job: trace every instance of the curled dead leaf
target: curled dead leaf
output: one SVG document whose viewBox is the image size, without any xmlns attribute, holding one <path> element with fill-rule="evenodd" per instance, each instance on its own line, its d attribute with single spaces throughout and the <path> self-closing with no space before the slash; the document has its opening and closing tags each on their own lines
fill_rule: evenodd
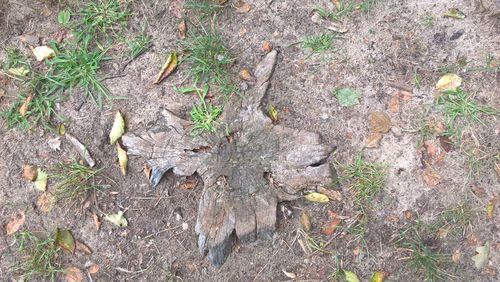
<svg viewBox="0 0 500 282">
<path fill-rule="evenodd" d="M 35 56 L 37 61 L 43 61 L 43 60 L 51 58 L 55 56 L 55 51 L 51 48 L 47 46 L 39 46 L 32 49 L 32 51 Z"/>
<path fill-rule="evenodd" d="M 382 134 L 377 132 L 372 132 L 368 137 L 365 143 L 365 147 L 368 148 L 377 148 L 380 146 L 380 142 L 383 136 Z"/>
<path fill-rule="evenodd" d="M 372 132 L 385 133 L 389 131 L 392 126 L 391 120 L 389 116 L 386 113 L 382 112 L 371 112 L 369 116 L 369 125 Z"/>
<path fill-rule="evenodd" d="M 404 216 L 406 220 L 410 221 L 414 219 L 414 216 L 412 211 L 410 210 L 405 210 L 404 212 Z"/>
<path fill-rule="evenodd" d="M 399 112 L 400 106 L 400 100 L 399 95 L 394 95 L 390 98 L 388 108 L 390 112 L 395 113 Z"/>
<path fill-rule="evenodd" d="M 22 117 L 24 117 L 26 116 L 29 109 L 30 104 L 33 98 L 32 94 L 31 96 L 30 94 L 25 100 L 19 109 L 19 112 Z"/>
<path fill-rule="evenodd" d="M 300 221 L 301 225 L 302 225 L 305 231 L 310 231 L 312 227 L 312 226 L 309 214 L 307 211 L 303 210 L 301 214 Z"/>
<path fill-rule="evenodd" d="M 75 246 L 76 251 L 78 251 L 84 254 L 88 255 L 92 254 L 92 252 L 90 248 L 84 243 L 78 240 L 75 240 L 75 242 L 76 248 Z"/>
<path fill-rule="evenodd" d="M 24 211 L 20 210 L 18 210 L 18 211 L 10 215 L 10 218 L 6 225 L 5 224 L 6 235 L 11 235 L 18 231 L 21 226 L 25 223 L 25 215 Z"/>
<path fill-rule="evenodd" d="M 55 203 L 55 198 L 49 193 L 42 193 L 37 199 L 36 205 L 39 211 L 40 210 L 42 212 L 47 213 L 51 210 Z"/>
<path fill-rule="evenodd" d="M 341 218 L 334 212 L 330 210 L 328 212 L 328 219 L 327 221 L 322 228 L 321 233 L 327 235 L 332 235 L 336 230 L 341 221 Z"/>
<path fill-rule="evenodd" d="M 411 100 L 413 98 L 413 94 L 411 92 L 403 90 L 399 90 L 397 94 L 401 100 L 406 101 Z"/>
<path fill-rule="evenodd" d="M 439 136 L 438 138 L 441 146 L 445 152 L 449 152 L 453 150 L 454 148 L 453 143 L 448 136 Z"/>
<path fill-rule="evenodd" d="M 102 222 L 98 215 L 94 214 L 92 214 L 92 218 L 93 218 L 94 225 L 97 231 L 101 230 L 100 229 L 100 225 L 101 227 Z"/>
<path fill-rule="evenodd" d="M 175 69 L 176 69 L 178 61 L 177 54 L 176 52 L 172 52 L 168 57 L 166 61 L 159 72 L 155 81 L 154 84 L 158 84 L 160 83 L 171 74 L 172 74 Z"/>
<path fill-rule="evenodd" d="M 124 176 L 126 176 L 127 171 L 128 157 L 127 153 L 120 145 L 118 141 L 116 144 L 116 146 L 118 157 L 121 174 Z"/>
<path fill-rule="evenodd" d="M 430 186 L 436 186 L 441 183 L 441 176 L 433 169 L 429 166 L 424 170 L 423 177 L 425 183 Z"/>
<path fill-rule="evenodd" d="M 433 157 L 437 154 L 438 150 L 438 147 L 437 147 L 432 140 L 428 140 L 424 142 L 424 145 L 426 149 L 426 154 L 427 152 L 428 156 L 432 158 Z"/>
<path fill-rule="evenodd" d="M 32 165 L 27 164 L 23 165 L 23 170 L 22 174 L 25 179 L 32 182 L 36 180 L 37 176 L 37 166 L 33 165 Z"/>
<path fill-rule="evenodd" d="M 86 147 L 77 139 L 72 135 L 70 133 L 66 133 L 65 136 L 68 141 L 72 144 L 75 149 L 80 155 L 87 163 L 90 167 L 94 167 L 95 166 L 95 162 L 91 156 L 90 153 Z"/>
<path fill-rule="evenodd" d="M 94 274 L 98 272 L 100 270 L 100 266 L 97 264 L 94 263 L 90 265 L 90 267 L 89 265 L 87 269 L 90 274 Z"/>
<path fill-rule="evenodd" d="M 441 77 L 438 81 L 436 85 L 436 89 L 441 92 L 448 91 L 453 91 L 457 89 L 461 84 L 462 82 L 462 78 L 455 74 L 446 74 Z"/>
<path fill-rule="evenodd" d="M 75 267 L 67 267 L 64 271 L 65 277 L 65 281 L 68 282 L 82 282 L 84 279 L 84 275 L 82 271 L 79 268 Z"/>
<path fill-rule="evenodd" d="M 185 40 L 186 36 L 187 27 L 186 23 L 184 19 L 181 19 L 181 20 L 178 26 L 179 38 L 183 40 L 184 38 Z"/>
</svg>

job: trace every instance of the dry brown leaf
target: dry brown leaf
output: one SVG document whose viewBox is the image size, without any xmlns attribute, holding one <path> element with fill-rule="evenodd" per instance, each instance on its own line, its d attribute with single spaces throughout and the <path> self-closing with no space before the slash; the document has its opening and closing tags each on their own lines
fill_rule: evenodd
<svg viewBox="0 0 500 282">
<path fill-rule="evenodd" d="M 241 0 L 240 0 L 237 5 L 237 9 L 236 9 L 238 13 L 248 13 L 251 9 L 252 8 L 251 5 Z"/>
<path fill-rule="evenodd" d="M 400 104 L 399 95 L 394 95 L 390 98 L 388 108 L 390 112 L 395 113 L 399 112 L 400 106 Z"/>
<path fill-rule="evenodd" d="M 154 84 L 158 84 L 160 83 L 166 78 L 171 75 L 176 68 L 177 66 L 178 61 L 177 54 L 176 52 L 172 52 L 168 57 L 166 61 L 160 70 L 154 83 Z"/>
<path fill-rule="evenodd" d="M 454 148 L 453 143 L 448 136 L 440 136 L 438 137 L 441 147 L 442 147 L 444 151 L 449 152 L 453 150 Z"/>
<path fill-rule="evenodd" d="M 479 240 L 478 239 L 476 235 L 474 234 L 476 233 L 472 233 L 468 236 L 467 241 L 470 247 L 475 246 L 477 245 Z"/>
<path fill-rule="evenodd" d="M 24 117 L 26 116 L 29 109 L 29 105 L 31 102 L 33 98 L 32 94 L 31 96 L 30 94 L 25 100 L 24 102 L 19 109 L 19 113 L 20 113 L 22 117 Z"/>
<path fill-rule="evenodd" d="M 328 212 L 328 220 L 322 228 L 321 233 L 327 235 L 332 235 L 336 230 L 338 226 L 341 222 L 341 218 L 334 212 L 330 210 Z"/>
<path fill-rule="evenodd" d="M 267 41 L 264 41 L 262 46 L 262 50 L 267 53 L 273 50 L 273 47 L 271 43 Z"/>
<path fill-rule="evenodd" d="M 459 249 L 457 249 L 453 252 L 452 256 L 452 260 L 453 262 L 458 264 L 460 261 L 461 257 L 461 253 Z"/>
<path fill-rule="evenodd" d="M 473 184 L 471 188 L 472 191 L 477 197 L 482 198 L 486 197 L 487 194 L 485 189 L 481 187 L 474 184 Z"/>
<path fill-rule="evenodd" d="M 435 164 L 436 162 L 436 164 L 442 162 L 444 159 L 446 155 L 446 151 L 443 150 L 436 158 Z"/>
<path fill-rule="evenodd" d="M 372 132 L 368 137 L 365 143 L 365 147 L 368 148 L 377 148 L 380 146 L 380 142 L 383 136 L 382 134 L 377 132 Z"/>
<path fill-rule="evenodd" d="M 75 267 L 68 267 L 64 270 L 65 276 L 65 281 L 68 282 L 82 282 L 84 279 L 84 275 L 82 271 L 79 268 Z"/>
<path fill-rule="evenodd" d="M 252 75 L 248 69 L 245 68 L 240 71 L 239 76 L 243 80 L 252 82 L 256 80 L 256 78 Z"/>
<path fill-rule="evenodd" d="M 80 155 L 87 163 L 90 167 L 94 167 L 95 166 L 95 162 L 91 156 L 90 153 L 86 147 L 79 140 L 69 133 L 65 133 L 65 137 L 68 139 L 75 149 Z"/>
<path fill-rule="evenodd" d="M 152 169 L 146 162 L 143 167 L 143 171 L 148 180 L 150 179 L 152 171 Z"/>
<path fill-rule="evenodd" d="M 76 251 L 77 251 L 81 252 L 87 255 L 93 254 L 90 248 L 84 243 L 78 240 L 75 240 L 76 248 L 75 247 Z"/>
<path fill-rule="evenodd" d="M 435 145 L 433 141 L 429 140 L 428 140 L 424 142 L 424 145 L 426 149 L 426 151 L 429 157 L 434 157 L 438 151 L 438 147 Z"/>
<path fill-rule="evenodd" d="M 312 227 L 312 226 L 311 222 L 310 217 L 307 211 L 303 210 L 300 218 L 300 222 L 303 227 L 305 231 L 310 231 Z"/>
<path fill-rule="evenodd" d="M 436 119 L 429 119 L 427 122 L 427 127 L 434 132 L 438 134 L 439 134 L 445 131 L 445 126 L 443 122 L 435 120 Z"/>
<path fill-rule="evenodd" d="M 436 234 L 439 239 L 441 239 L 441 240 L 446 238 L 450 230 L 450 227 L 442 227 L 437 230 Z"/>
<path fill-rule="evenodd" d="M 170 2 L 169 10 L 175 17 L 179 19 L 182 18 L 183 10 L 183 2 L 185 1 L 179 0 L 173 0 L 168 2 Z"/>
<path fill-rule="evenodd" d="M 389 131 L 392 126 L 391 120 L 389 116 L 386 113 L 382 112 L 371 112 L 369 116 L 369 122 L 370 128 L 372 132 L 385 133 Z"/>
<path fill-rule="evenodd" d="M 194 189 L 197 185 L 199 181 L 197 180 L 199 179 L 193 176 L 189 176 L 187 177 L 186 177 L 185 181 L 179 185 L 180 187 L 180 188 L 189 190 Z"/>
<path fill-rule="evenodd" d="M 6 225 L 5 224 L 6 235 L 11 235 L 18 231 L 21 226 L 25 223 L 25 215 L 24 211 L 20 210 L 19 210 L 13 214 L 10 215 L 10 218 Z"/>
<path fill-rule="evenodd" d="M 331 200 L 335 200 L 341 202 L 342 200 L 342 194 L 338 191 L 322 187 L 318 187 L 317 189 L 317 193 L 318 192 L 325 195 Z"/>
<path fill-rule="evenodd" d="M 397 94 L 401 100 L 406 101 L 411 100 L 413 98 L 413 94 L 410 92 L 403 90 L 399 90 Z"/>
<path fill-rule="evenodd" d="M 426 168 L 423 174 L 423 178 L 425 183 L 430 186 L 436 186 L 441 183 L 441 176 L 433 169 L 430 166 Z"/>
<path fill-rule="evenodd" d="M 127 171 L 128 157 L 127 153 L 120 145 L 118 141 L 116 144 L 116 145 L 119 163 L 121 174 L 124 176 L 126 176 Z"/>
<path fill-rule="evenodd" d="M 98 215 L 94 214 L 92 214 L 93 221 L 97 231 L 101 230 L 100 229 L 100 225 L 101 227 L 102 222 Z"/>
<path fill-rule="evenodd" d="M 52 208 L 55 202 L 55 199 L 51 194 L 47 193 L 42 193 L 37 199 L 36 205 L 39 210 L 45 213 L 48 213 Z"/>
<path fill-rule="evenodd" d="M 181 20 L 178 26 L 178 30 L 180 39 L 182 39 L 182 40 L 186 38 L 186 34 L 187 28 L 186 23 L 184 19 L 181 19 Z"/>
<path fill-rule="evenodd" d="M 22 174 L 25 179 L 32 182 L 36 180 L 37 176 L 37 166 L 33 165 L 32 165 L 27 164 L 23 165 L 23 170 Z"/>
<path fill-rule="evenodd" d="M 91 264 L 87 269 L 90 274 L 94 274 L 98 272 L 100 270 L 100 266 L 99 265 L 94 263 L 95 264 Z"/>
<path fill-rule="evenodd" d="M 404 216 L 406 220 L 410 221 L 413 220 L 414 216 L 412 211 L 410 210 L 405 210 L 404 212 Z"/>
</svg>

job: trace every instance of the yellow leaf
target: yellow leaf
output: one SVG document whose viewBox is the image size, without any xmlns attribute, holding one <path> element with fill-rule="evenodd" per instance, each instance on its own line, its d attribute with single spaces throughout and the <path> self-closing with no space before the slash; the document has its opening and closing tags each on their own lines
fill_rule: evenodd
<svg viewBox="0 0 500 282">
<path fill-rule="evenodd" d="M 53 49 L 47 46 L 41 46 L 37 47 L 32 50 L 35 56 L 37 61 L 43 61 L 43 60 L 51 58 L 55 56 L 55 53 Z"/>
<path fill-rule="evenodd" d="M 47 184 L 48 178 L 48 174 L 43 171 L 39 168 L 37 170 L 37 177 L 34 183 L 35 183 L 35 187 L 40 191 L 46 191 Z"/>
<path fill-rule="evenodd" d="M 441 92 L 448 91 L 453 91 L 457 89 L 461 84 L 462 82 L 462 78 L 455 74 L 446 74 L 440 78 L 436 85 L 437 90 Z"/>
<path fill-rule="evenodd" d="M 123 117 L 120 112 L 121 111 L 117 111 L 116 113 L 114 122 L 109 136 L 110 138 L 110 143 L 113 144 L 125 133 L 125 122 Z"/>
<path fill-rule="evenodd" d="M 493 220 L 494 216 L 495 200 L 496 199 L 493 199 L 488 202 L 486 210 L 487 212 L 487 217 L 489 220 Z"/>
<path fill-rule="evenodd" d="M 329 202 L 329 198 L 325 195 L 320 193 L 314 192 L 313 193 L 307 194 L 305 197 L 306 200 L 314 202 L 323 203 L 327 203 Z"/>
<path fill-rule="evenodd" d="M 177 54 L 174 52 L 168 56 L 167 60 L 161 69 L 157 76 L 157 78 L 154 83 L 154 84 L 158 84 L 166 78 L 176 69 L 177 65 Z"/>
<path fill-rule="evenodd" d="M 278 123 L 278 111 L 276 107 L 272 105 L 270 105 L 268 111 L 269 116 L 274 124 Z"/>
<path fill-rule="evenodd" d="M 379 271 L 373 273 L 371 278 L 370 281 L 371 282 L 383 282 L 385 276 L 385 272 Z"/>
<path fill-rule="evenodd" d="M 22 77 L 27 75 L 30 71 L 29 69 L 23 67 L 20 67 L 16 68 L 9 68 L 7 71 L 7 73 L 13 75 Z"/>
<path fill-rule="evenodd" d="M 353 272 L 344 270 L 345 278 L 346 281 L 349 282 L 360 282 L 360 281 L 357 275 Z"/>
<path fill-rule="evenodd" d="M 116 214 L 106 215 L 105 218 L 108 221 L 120 227 L 126 227 L 128 226 L 128 222 L 124 216 L 123 215 L 123 211 L 118 211 L 118 213 Z"/>
<path fill-rule="evenodd" d="M 128 156 L 126 151 L 121 147 L 119 143 L 116 143 L 116 145 L 118 156 L 119 163 L 121 172 L 124 177 L 126 174 L 127 167 L 128 161 Z"/>
</svg>

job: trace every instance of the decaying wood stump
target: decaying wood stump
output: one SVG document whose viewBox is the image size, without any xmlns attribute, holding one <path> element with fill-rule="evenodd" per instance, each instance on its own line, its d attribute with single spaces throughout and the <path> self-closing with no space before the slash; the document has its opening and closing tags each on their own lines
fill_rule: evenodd
<svg viewBox="0 0 500 282">
<path fill-rule="evenodd" d="M 300 190 L 329 184 L 333 182 L 330 166 L 325 162 L 333 148 L 322 143 L 319 134 L 308 131 L 292 129 L 281 125 L 274 125 L 261 109 L 261 101 L 269 87 L 277 56 L 277 51 L 270 51 L 255 69 L 256 84 L 247 93 L 244 97 L 237 97 L 225 109 L 220 119 L 223 129 L 216 133 L 194 137 L 190 135 L 193 124 L 189 121 L 180 118 L 168 111 L 164 111 L 164 121 L 142 134 L 128 134 L 123 137 L 123 143 L 128 149 L 129 154 L 145 157 L 152 169 L 150 181 L 153 187 L 159 183 L 164 173 L 171 169 L 176 175 L 187 176 L 198 173 L 204 181 L 204 187 L 199 206 L 195 230 L 198 235 L 198 244 L 201 252 L 208 255 L 209 260 L 216 266 L 222 265 L 231 250 L 233 241 L 236 237 L 243 242 L 251 242 L 259 238 L 270 238 L 275 230 L 278 201 L 296 199 Z"/>
</svg>

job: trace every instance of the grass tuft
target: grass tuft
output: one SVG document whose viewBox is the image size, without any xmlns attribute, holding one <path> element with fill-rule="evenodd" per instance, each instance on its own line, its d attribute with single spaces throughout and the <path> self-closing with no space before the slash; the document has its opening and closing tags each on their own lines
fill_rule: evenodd
<svg viewBox="0 0 500 282">
<path fill-rule="evenodd" d="M 205 101 L 206 94 L 208 93 L 208 87 L 206 87 L 204 91 L 197 91 L 200 100 L 199 105 L 192 106 L 191 114 L 191 118 L 195 125 L 191 133 L 196 136 L 204 132 L 215 132 L 216 130 L 215 124 L 218 117 L 222 114 L 223 108 L 219 106 L 215 106 Z"/>
<path fill-rule="evenodd" d="M 63 269 L 58 254 L 59 249 L 55 244 L 55 240 L 49 237 L 43 238 L 37 236 L 29 231 L 23 231 L 17 236 L 19 243 L 18 252 L 22 253 L 22 260 L 19 264 L 12 266 L 12 271 L 20 274 L 23 281 L 30 280 L 35 277 L 38 277 L 44 280 L 50 279 L 50 281 L 56 281 L 57 274 L 63 272 Z"/>
<path fill-rule="evenodd" d="M 313 36 L 306 38 L 303 42 L 303 47 L 306 48 L 311 49 L 313 55 L 314 54 L 323 53 L 331 49 L 332 49 L 332 44 L 335 37 L 333 34 L 325 33 L 320 34 L 322 35 L 317 36 Z"/>
<path fill-rule="evenodd" d="M 189 10 L 190 10 L 194 13 L 199 16 L 201 20 L 207 19 L 212 17 L 223 10 L 225 6 L 215 3 L 218 1 L 206 0 L 186 0 L 185 4 L 184 5 L 184 9 Z"/>
<path fill-rule="evenodd" d="M 145 31 L 143 31 L 137 35 L 133 38 L 129 40 L 125 40 L 129 50 L 129 55 L 131 59 L 134 59 L 138 57 L 148 50 L 152 45 L 152 40 L 151 36 L 147 35 Z"/>
</svg>

